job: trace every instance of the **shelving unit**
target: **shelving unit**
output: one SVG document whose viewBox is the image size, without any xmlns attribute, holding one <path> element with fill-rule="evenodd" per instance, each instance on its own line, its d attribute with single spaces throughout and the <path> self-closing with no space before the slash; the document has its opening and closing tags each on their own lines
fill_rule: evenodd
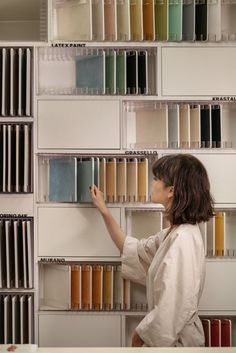
<svg viewBox="0 0 236 353">
<path fill-rule="evenodd" d="M 3 218 L 13 223 L 31 219 L 31 252 L 27 261 L 32 267 L 32 285 L 3 285 L 0 289 L 1 326 L 4 318 L 8 330 L 0 329 L 0 343 L 36 342 L 41 346 L 130 346 L 133 331 L 147 311 L 144 286 L 128 281 L 114 280 L 110 299 L 119 298 L 118 306 L 104 308 L 104 276 L 92 275 L 83 279 L 82 268 L 106 269 L 107 265 L 116 270 L 121 263 L 121 255 L 109 236 L 101 216 L 91 203 L 87 189 L 94 181 L 103 190 L 109 209 L 126 234 L 141 239 L 168 227 L 161 205 L 151 203 L 152 162 L 163 155 L 173 153 L 191 153 L 200 159 L 207 169 L 218 215 L 209 222 L 200 226 L 205 246 L 206 262 L 206 280 L 199 313 L 208 330 L 212 320 L 231 319 L 232 345 L 236 346 L 235 324 L 236 320 L 235 281 L 236 243 L 234 237 L 236 226 L 236 190 L 234 172 L 236 157 L 236 96 L 235 92 L 236 70 L 236 3 L 232 0 L 199 1 L 93 0 L 59 0 L 21 1 L 20 8 L 17 0 L 0 1 L 0 67 L 2 80 L 0 90 L 0 140 L 4 148 L 0 158 L 0 165 L 5 172 L 0 179 L 0 211 Z M 94 310 L 90 292 L 89 310 L 82 307 L 83 289 L 89 284 L 95 290 L 100 307 Z M 20 330 L 16 320 L 13 325 L 9 314 L 13 309 L 25 322 L 25 332 Z M 1 270 L 7 261 L 0 252 Z M 9 243 L 11 260 L 15 244 Z M 1 250 L 5 239 L 1 232 Z"/>
<path fill-rule="evenodd" d="M 1 110 L 0 117 L 0 133 L 1 153 L 0 162 L 1 166 L 0 189 L 1 204 L 0 209 L 1 216 L 0 221 L 1 225 L 0 238 L 0 303 L 1 308 L 0 321 L 1 325 L 0 344 L 7 343 L 22 344 L 33 343 L 35 339 L 35 290 L 36 286 L 34 257 L 36 256 L 34 237 L 33 168 L 33 113 L 34 92 L 33 88 L 34 80 L 34 47 L 26 43 L 16 43 L 12 46 L 10 42 L 5 42 L 1 45 L 0 54 L 1 86 L 0 91 L 1 101 L 0 106 Z M 8 40 L 12 39 L 13 33 L 18 31 L 19 37 L 13 39 L 20 39 L 21 34 L 26 39 L 24 34 L 29 23 L 22 23 L 23 19 L 9 18 L 9 23 L 0 21 L 1 33 L 5 33 Z M 1 16 L 11 14 L 10 7 L 10 2 L 1 2 Z M 26 1 L 22 6 L 27 6 Z M 28 17 L 28 11 L 24 14 Z"/>
</svg>

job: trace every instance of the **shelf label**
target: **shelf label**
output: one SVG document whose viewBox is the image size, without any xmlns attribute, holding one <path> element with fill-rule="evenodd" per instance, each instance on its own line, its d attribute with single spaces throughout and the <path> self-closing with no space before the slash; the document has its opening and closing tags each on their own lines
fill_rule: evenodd
<svg viewBox="0 0 236 353">
<path fill-rule="evenodd" d="M 41 258 L 39 262 L 44 263 L 63 263 L 65 262 L 65 258 Z"/>
<path fill-rule="evenodd" d="M 215 101 L 236 101 L 236 96 L 215 96 L 217 97 L 213 97 L 212 100 Z"/>
<path fill-rule="evenodd" d="M 26 214 L 0 214 L 0 217 L 3 218 L 26 218 L 29 216 Z"/>
<path fill-rule="evenodd" d="M 69 47 L 84 47 L 87 45 L 84 43 L 54 43 L 53 42 L 52 47 L 66 47 L 64 48 Z"/>
<path fill-rule="evenodd" d="M 150 151 L 146 150 L 142 151 L 136 150 L 128 150 L 124 152 L 126 153 L 124 154 L 133 155 L 158 155 L 158 152 L 156 151 Z"/>
</svg>

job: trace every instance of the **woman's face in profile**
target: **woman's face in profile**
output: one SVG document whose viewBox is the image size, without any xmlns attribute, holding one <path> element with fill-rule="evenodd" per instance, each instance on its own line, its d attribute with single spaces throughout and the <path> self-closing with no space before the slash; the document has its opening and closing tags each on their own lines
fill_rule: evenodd
<svg viewBox="0 0 236 353">
<path fill-rule="evenodd" d="M 152 181 L 151 188 L 152 186 L 151 201 L 154 203 L 159 203 L 166 207 L 171 201 L 173 197 L 173 186 L 166 186 L 164 182 L 161 180 L 155 177 L 154 177 Z"/>
</svg>

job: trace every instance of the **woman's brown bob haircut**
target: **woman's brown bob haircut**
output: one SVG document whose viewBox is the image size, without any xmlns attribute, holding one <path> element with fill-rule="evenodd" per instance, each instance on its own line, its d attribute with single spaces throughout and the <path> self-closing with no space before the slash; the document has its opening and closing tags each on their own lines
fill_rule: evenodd
<svg viewBox="0 0 236 353">
<path fill-rule="evenodd" d="M 162 180 L 166 186 L 174 186 L 174 194 L 172 203 L 168 209 L 166 209 L 166 217 L 173 225 L 187 223 L 194 224 L 207 221 L 215 215 L 213 205 L 213 199 L 210 192 L 210 185 L 206 169 L 200 161 L 195 157 L 189 154 L 170 154 L 162 157 L 154 162 L 152 166 L 152 171 L 154 175 L 154 179 Z"/>
</svg>

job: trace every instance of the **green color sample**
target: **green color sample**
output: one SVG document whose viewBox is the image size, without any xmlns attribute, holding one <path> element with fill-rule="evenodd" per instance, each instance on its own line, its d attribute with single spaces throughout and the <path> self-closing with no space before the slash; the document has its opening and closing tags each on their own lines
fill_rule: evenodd
<svg viewBox="0 0 236 353">
<path fill-rule="evenodd" d="M 167 0 L 157 0 L 156 4 L 155 5 L 155 29 L 156 39 L 159 41 L 163 41 L 168 40 L 168 11 Z"/>
</svg>

